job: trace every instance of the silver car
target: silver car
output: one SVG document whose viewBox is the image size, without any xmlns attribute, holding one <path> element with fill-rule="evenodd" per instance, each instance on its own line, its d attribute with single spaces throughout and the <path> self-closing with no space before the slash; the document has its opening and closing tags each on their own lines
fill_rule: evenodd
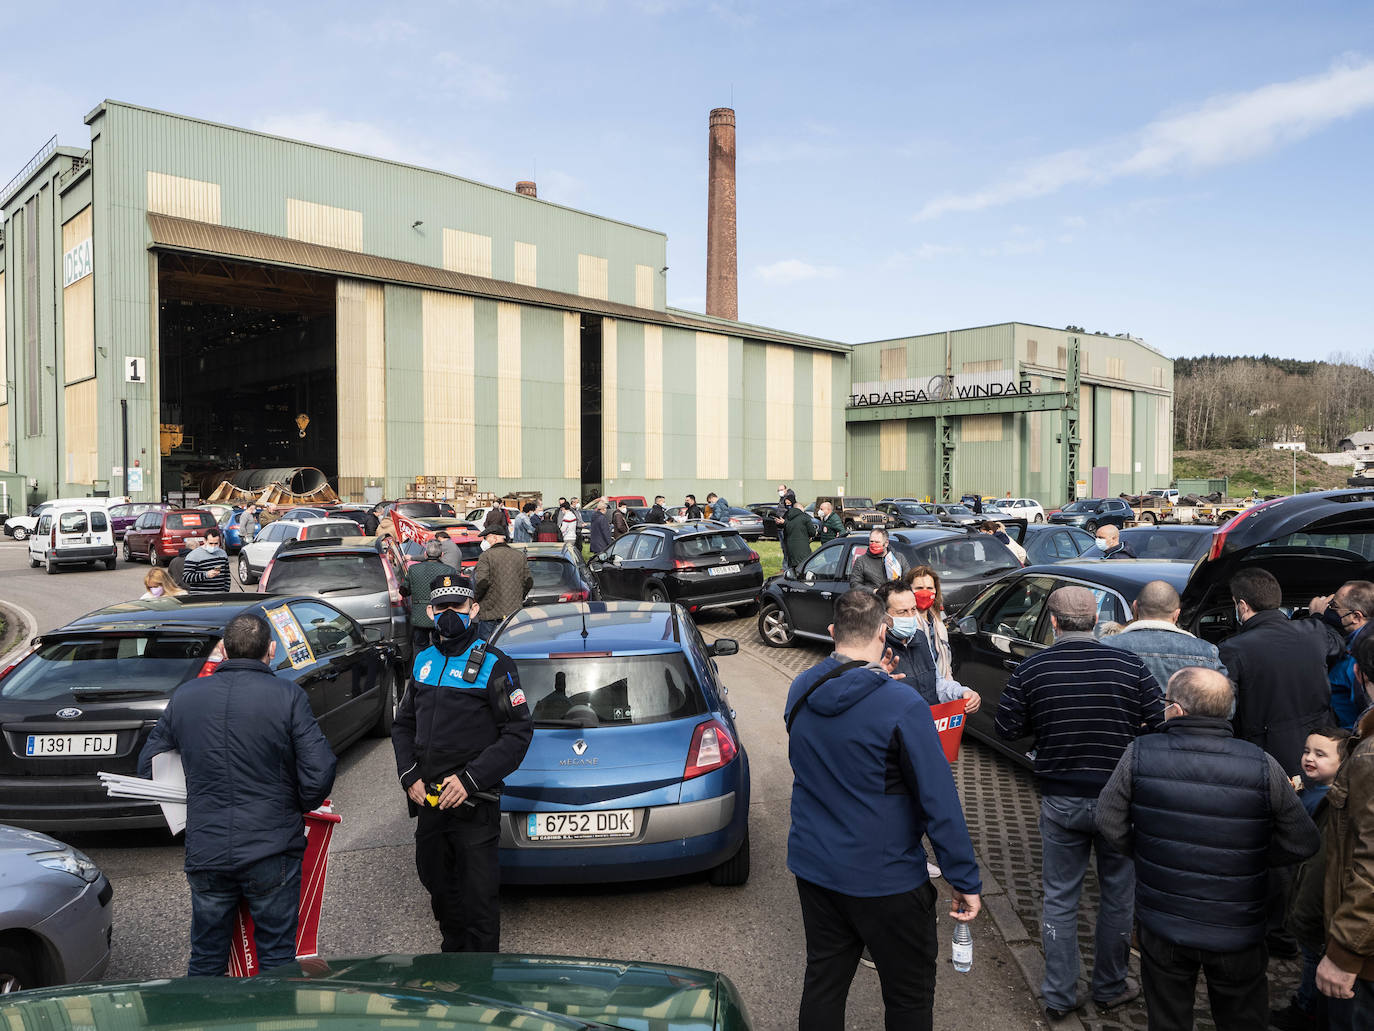
<svg viewBox="0 0 1374 1031">
<path fill-rule="evenodd" d="M 110 956 L 113 887 L 98 867 L 84 854 L 41 833 L 0 824 L 0 993 L 97 979 L 105 972 Z"/>
</svg>

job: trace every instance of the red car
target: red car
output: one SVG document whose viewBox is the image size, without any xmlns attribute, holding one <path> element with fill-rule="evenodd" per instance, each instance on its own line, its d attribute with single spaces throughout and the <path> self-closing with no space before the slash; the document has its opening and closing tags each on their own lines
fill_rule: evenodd
<svg viewBox="0 0 1374 1031">
<path fill-rule="evenodd" d="M 170 509 L 143 513 L 124 533 L 123 558 L 125 562 L 141 559 L 155 565 L 169 565 L 178 554 L 184 554 L 204 543 L 206 532 L 217 525 L 213 514 L 203 510 Z"/>
</svg>

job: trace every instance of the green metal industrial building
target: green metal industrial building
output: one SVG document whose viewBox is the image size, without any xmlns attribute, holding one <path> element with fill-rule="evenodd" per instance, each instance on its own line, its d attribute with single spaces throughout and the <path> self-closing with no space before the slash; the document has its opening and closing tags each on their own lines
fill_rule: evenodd
<svg viewBox="0 0 1374 1031">
<path fill-rule="evenodd" d="M 734 303 L 734 112 L 712 114 L 712 189 L 725 182 L 727 233 L 728 265 L 715 265 L 712 291 L 729 295 L 712 315 L 668 308 L 664 234 L 549 203 L 525 183 L 511 191 L 420 168 L 109 101 L 89 113 L 90 149 L 47 146 L 0 193 L 0 383 L 0 468 L 25 480 L 26 502 L 102 489 L 151 500 L 194 485 L 210 470 L 304 465 L 322 468 L 344 498 L 398 497 L 421 475 L 475 477 L 483 490 L 540 489 L 546 494 L 723 492 L 737 503 L 770 496 L 780 480 L 805 497 L 834 492 L 933 495 L 970 489 L 1011 490 L 1056 501 L 1095 465 L 1108 466 L 1112 492 L 1168 481 L 1172 363 L 1138 341 L 1011 325 L 854 345 L 737 322 Z M 1030 388 L 961 400 L 960 388 L 1003 378 Z M 728 131 L 728 172 L 716 175 L 720 135 Z M 938 399 L 916 397 L 938 375 Z"/>
</svg>

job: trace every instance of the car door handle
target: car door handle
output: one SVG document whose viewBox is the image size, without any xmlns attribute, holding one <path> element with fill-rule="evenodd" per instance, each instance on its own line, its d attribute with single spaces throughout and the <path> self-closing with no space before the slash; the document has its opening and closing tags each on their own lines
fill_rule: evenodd
<svg viewBox="0 0 1374 1031">
<path fill-rule="evenodd" d="M 319 675 L 322 680 L 336 680 L 341 673 L 337 670 L 330 670 L 332 671 L 323 672 Z"/>
<path fill-rule="evenodd" d="M 1003 663 L 1004 668 L 1009 671 L 1014 671 L 1020 664 L 1020 660 L 1006 659 Z"/>
</svg>

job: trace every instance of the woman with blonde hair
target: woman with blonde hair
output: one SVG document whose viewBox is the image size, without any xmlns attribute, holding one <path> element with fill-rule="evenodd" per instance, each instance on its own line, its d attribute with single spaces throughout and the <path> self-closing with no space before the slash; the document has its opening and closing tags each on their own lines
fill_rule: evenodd
<svg viewBox="0 0 1374 1031">
<path fill-rule="evenodd" d="M 146 573 L 144 579 L 145 592 L 139 600 L 146 600 L 160 597 L 179 596 L 188 593 L 177 584 L 166 570 L 160 567 L 153 566 Z"/>
</svg>

